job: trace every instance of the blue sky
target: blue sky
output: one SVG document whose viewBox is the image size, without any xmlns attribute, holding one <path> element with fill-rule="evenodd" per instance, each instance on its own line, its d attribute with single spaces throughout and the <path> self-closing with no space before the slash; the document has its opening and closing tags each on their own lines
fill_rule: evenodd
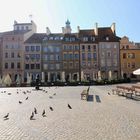
<svg viewBox="0 0 140 140">
<path fill-rule="evenodd" d="M 72 31 L 75 32 L 77 31 L 77 26 L 79 25 L 81 29 L 85 29 L 94 28 L 94 25 L 96 21 L 100 27 L 106 26 L 110 26 L 114 21 L 116 24 L 116 29 L 117 35 L 121 37 L 125 35 L 129 37 L 131 41 L 140 42 L 140 27 L 139 29 L 140 23 L 139 13 L 140 9 L 140 1 L 138 0 L 10 0 L 12 1 L 6 0 L 0 0 L 1 5 L 0 12 L 1 21 L 0 26 L 0 32 L 5 31 L 11 30 L 13 27 L 14 20 L 17 20 L 19 22 L 29 22 L 30 20 L 29 15 L 31 14 L 33 15 L 32 19 L 34 20 L 37 25 L 37 31 L 40 32 L 45 32 L 45 28 L 48 26 L 50 28 L 51 32 L 61 32 L 61 26 L 65 26 L 65 22 L 67 18 L 69 19 L 71 23 Z"/>
</svg>

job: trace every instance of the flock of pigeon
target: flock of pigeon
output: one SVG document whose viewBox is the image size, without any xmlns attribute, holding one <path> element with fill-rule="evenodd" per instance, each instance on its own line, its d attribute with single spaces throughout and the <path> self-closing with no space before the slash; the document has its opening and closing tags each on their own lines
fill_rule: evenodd
<svg viewBox="0 0 140 140">
<path fill-rule="evenodd" d="M 35 120 L 34 116 L 36 115 L 34 114 L 38 114 L 38 112 L 36 108 L 34 106 L 34 111 L 31 113 L 30 120 Z M 4 120 L 8 120 L 9 118 L 9 113 L 7 113 L 4 117 L 3 116 Z M 42 116 L 45 117 L 46 117 L 46 115 L 45 108 L 42 113 Z M 31 93 L 31 91 L 27 90 L 28 91 L 23 91 L 24 94 Z M 70 110 L 71 109 L 73 108 L 69 105 L 71 104 L 67 104 L 67 106 Z M 54 110 L 51 106 L 49 107 L 50 111 L 54 111 Z M 30 99 L 29 98 L 28 95 L 25 99 L 26 100 Z M 49 91 L 43 90 L 42 91 L 46 93 Z M 17 103 L 22 104 L 22 101 L 18 100 L 20 101 Z M 6 93 L 6 91 L 2 91 L 1 93 Z M 19 94 L 18 88 L 17 90 L 17 94 Z M 8 93 L 8 95 L 11 95 L 11 93 Z M 56 95 L 56 93 L 52 94 L 55 95 Z M 52 98 L 52 96 L 48 97 L 51 98 Z M 50 87 L 49 86 L 49 88 L 50 88 Z"/>
</svg>

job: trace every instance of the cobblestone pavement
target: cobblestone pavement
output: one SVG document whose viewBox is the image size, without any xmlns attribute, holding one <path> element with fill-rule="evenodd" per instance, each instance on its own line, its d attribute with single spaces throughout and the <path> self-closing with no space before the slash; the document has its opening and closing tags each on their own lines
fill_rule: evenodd
<svg viewBox="0 0 140 140">
<path fill-rule="evenodd" d="M 35 89 L 30 87 L 24 88 L 0 88 L 0 140 L 95 140 L 93 139 L 100 140 L 140 140 L 140 102 L 135 101 L 126 99 L 115 95 L 107 95 L 107 92 L 111 90 L 111 86 L 92 86 L 90 89 L 90 94 L 92 97 L 90 101 L 85 101 L 80 99 L 80 94 L 83 90 L 88 88 L 80 85 L 79 87 L 52 87 L 50 88 L 46 87 L 42 87 L 43 90 L 36 91 Z M 34 106 L 37 110 L 38 114 L 35 113 L 34 120 L 30 120 L 30 116 L 34 110 Z M 3 117 L 9 112 L 9 119 L 5 120 Z M 42 117 L 42 113 L 45 108 L 46 113 L 46 117 Z M 70 110 L 67 106 L 68 102 L 72 107 Z M 52 111 L 49 109 L 50 105 L 54 110 Z M 20 105 L 19 101 L 23 102 Z M 29 98 L 26 100 L 27 96 Z"/>
</svg>

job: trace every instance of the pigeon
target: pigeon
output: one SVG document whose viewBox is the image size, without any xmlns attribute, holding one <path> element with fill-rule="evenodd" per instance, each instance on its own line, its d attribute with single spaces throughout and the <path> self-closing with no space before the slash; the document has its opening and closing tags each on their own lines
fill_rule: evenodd
<svg viewBox="0 0 140 140">
<path fill-rule="evenodd" d="M 27 96 L 25 100 L 28 100 L 28 98 Z"/>
<path fill-rule="evenodd" d="M 109 95 L 110 95 L 109 91 L 108 94 Z"/>
<path fill-rule="evenodd" d="M 68 108 L 71 109 L 73 108 L 68 104 Z"/>
<path fill-rule="evenodd" d="M 56 93 L 52 94 L 55 95 L 56 95 Z"/>
<path fill-rule="evenodd" d="M 52 112 L 53 110 L 53 108 L 51 107 L 49 107 Z"/>
<path fill-rule="evenodd" d="M 9 119 L 8 116 L 9 118 L 9 113 L 6 113 L 8 114 L 3 117 L 5 119 Z"/>
<path fill-rule="evenodd" d="M 8 95 L 11 95 L 11 93 L 8 93 Z"/>
<path fill-rule="evenodd" d="M 46 117 L 45 112 L 45 110 L 43 110 L 42 115 L 44 117 Z"/>
<path fill-rule="evenodd" d="M 38 109 L 34 108 L 34 113 L 37 114 L 37 110 Z"/>
<path fill-rule="evenodd" d="M 33 116 L 34 118 L 34 114 L 33 111 L 31 117 L 30 115 L 30 120 L 33 120 L 34 119 Z"/>
<path fill-rule="evenodd" d="M 19 104 L 22 104 L 21 100 L 20 102 L 19 100 Z"/>
</svg>

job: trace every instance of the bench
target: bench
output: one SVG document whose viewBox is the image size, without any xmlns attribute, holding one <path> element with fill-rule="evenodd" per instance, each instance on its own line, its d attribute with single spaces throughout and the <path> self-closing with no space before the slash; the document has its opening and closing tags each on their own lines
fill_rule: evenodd
<svg viewBox="0 0 140 140">
<path fill-rule="evenodd" d="M 134 95 L 135 89 L 132 87 L 120 86 L 116 86 L 116 89 L 112 89 L 113 95 L 115 91 L 117 95 L 123 96 L 127 97 L 132 98 L 133 93 Z"/>
<path fill-rule="evenodd" d="M 136 96 L 140 96 L 140 86 L 138 85 L 134 85 L 131 87 L 135 89 L 134 90 Z"/>
<path fill-rule="evenodd" d="M 83 90 L 81 94 L 81 100 L 87 100 L 88 98 L 88 93 L 89 93 L 87 90 Z"/>
</svg>

